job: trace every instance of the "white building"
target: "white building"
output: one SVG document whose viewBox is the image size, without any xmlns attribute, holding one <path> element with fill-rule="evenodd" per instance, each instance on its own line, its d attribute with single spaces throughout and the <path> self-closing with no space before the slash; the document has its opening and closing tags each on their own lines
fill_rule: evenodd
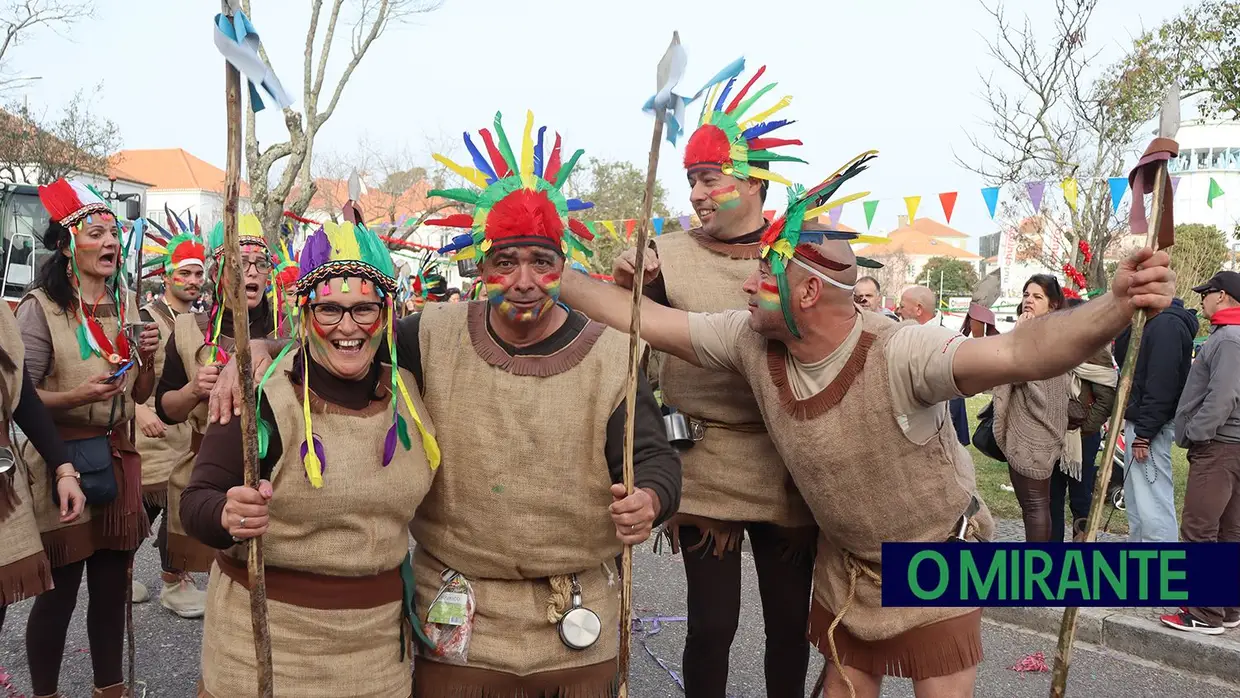
<svg viewBox="0 0 1240 698">
<path fill-rule="evenodd" d="M 223 208 L 225 171 L 181 149 L 173 149 L 122 150 L 111 158 L 113 169 L 128 176 L 151 184 L 145 203 L 145 216 L 163 226 L 165 219 L 165 205 L 184 221 L 188 215 L 198 217 L 204 235 L 222 218 Z M 248 185 L 242 180 L 238 208 L 242 214 L 251 211 Z"/>
</svg>

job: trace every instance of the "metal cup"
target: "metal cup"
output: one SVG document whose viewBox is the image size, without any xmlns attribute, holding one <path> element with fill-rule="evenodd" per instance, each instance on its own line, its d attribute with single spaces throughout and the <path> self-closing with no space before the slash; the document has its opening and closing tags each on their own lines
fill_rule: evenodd
<svg viewBox="0 0 1240 698">
<path fill-rule="evenodd" d="M 0 476 L 12 470 L 16 463 L 16 459 L 12 449 L 7 446 L 2 446 L 0 449 Z"/>
<path fill-rule="evenodd" d="M 684 414 L 677 412 L 664 415 L 665 428 L 669 442 L 678 449 L 687 449 L 692 447 L 695 441 L 689 421 Z"/>
</svg>

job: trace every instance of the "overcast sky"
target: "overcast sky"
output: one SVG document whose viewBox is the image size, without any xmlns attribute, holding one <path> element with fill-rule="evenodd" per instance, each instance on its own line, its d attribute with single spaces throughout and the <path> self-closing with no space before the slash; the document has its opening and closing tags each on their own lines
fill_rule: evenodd
<svg viewBox="0 0 1240 698">
<path fill-rule="evenodd" d="M 603 158 L 630 160 L 645 168 L 652 122 L 639 108 L 654 89 L 655 66 L 676 28 L 689 54 L 689 74 L 681 86 L 694 88 L 728 62 L 743 54 L 750 70 L 767 63 L 767 76 L 780 82 L 774 94 L 795 96 L 786 114 L 800 121 L 776 134 L 805 140 L 800 156 L 812 163 L 785 170 L 792 179 L 812 185 L 861 150 L 879 149 L 881 156 L 851 191 L 869 189 L 880 202 L 873 230 L 889 232 L 904 209 L 903 196 L 922 195 L 919 215 L 943 220 L 937 193 L 960 191 L 952 225 L 975 237 L 996 231 L 978 190 L 987 184 L 954 163 L 953 151 L 976 160 L 965 134 L 984 128 L 978 73 L 995 70 L 983 41 L 995 31 L 981 4 L 967 0 L 901 0 L 769 2 L 642 0 L 599 2 L 592 0 L 445 0 L 443 8 L 383 35 L 354 75 L 336 114 L 320 134 L 319 150 L 347 151 L 365 135 L 371 142 L 425 153 L 428 144 L 488 125 L 497 109 L 505 113 L 510 133 L 519 132 L 526 108 L 534 110 L 537 121 L 563 133 L 565 147 Z M 212 16 L 219 9 L 216 0 L 98 0 L 97 19 L 57 35 L 48 31 L 13 51 L 13 68 L 20 75 L 43 77 L 23 93 L 34 104 L 58 108 L 77 90 L 104 84 L 95 109 L 119 124 L 125 148 L 181 148 L 222 167 L 225 137 L 222 60 L 212 43 Z M 253 0 L 253 19 L 284 85 L 296 96 L 301 94 L 302 53 L 309 20 L 308 0 Z M 1120 57 L 1135 35 L 1180 11 L 1187 1 L 1103 0 L 1086 37 L 1090 45 L 1103 51 L 1100 64 Z M 680 150 L 664 146 L 659 172 L 673 210 L 689 211 Z M 1035 26 L 1049 30 L 1054 6 L 1047 0 L 1009 1 L 1013 18 L 1028 13 Z M 285 134 L 279 111 L 261 112 L 260 138 L 269 143 Z M 330 84 L 339 73 L 348 51 L 346 32 L 338 31 Z M 845 206 L 843 222 L 864 230 L 864 216 L 860 202 Z M 782 208 L 782 192 L 772 200 Z"/>
</svg>

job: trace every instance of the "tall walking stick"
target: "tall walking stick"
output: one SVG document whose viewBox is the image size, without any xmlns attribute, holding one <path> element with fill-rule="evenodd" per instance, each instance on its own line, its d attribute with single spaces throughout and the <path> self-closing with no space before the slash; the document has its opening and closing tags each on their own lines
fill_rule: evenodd
<svg viewBox="0 0 1240 698">
<path fill-rule="evenodd" d="M 657 171 L 665 120 L 664 110 L 656 109 L 641 216 L 638 222 L 630 330 L 629 362 L 626 389 L 626 421 L 625 426 L 623 476 L 626 494 L 632 494 L 634 489 L 634 431 L 636 395 L 641 353 L 640 329 L 644 279 L 644 254 L 647 244 Z M 626 545 L 623 550 L 622 569 L 621 621 L 619 651 L 619 698 L 627 698 L 631 639 L 632 593 L 632 545 Z M 663 92 L 671 74 L 671 67 L 680 46 L 678 33 L 674 32 L 672 42 L 660 62 L 658 72 L 658 91 Z"/>
<path fill-rule="evenodd" d="M 136 550 L 129 555 L 127 570 L 128 593 L 126 599 L 127 684 L 129 696 L 135 696 L 135 668 L 136 658 L 135 635 L 133 619 L 133 597 L 132 593 Z M 136 302 L 140 302 L 143 262 L 144 220 L 134 221 L 133 237 L 137 241 L 137 255 L 134 275 L 136 280 L 135 285 Z M 130 444 L 136 444 L 136 415 L 129 421 L 129 434 Z M 131 337 L 131 346 L 137 346 L 136 338 Z M 140 354 L 135 354 L 140 365 L 141 363 Z M 128 327 L 121 330 L 126 332 Z"/>
<path fill-rule="evenodd" d="M 1173 140 L 1179 124 L 1179 90 L 1174 84 L 1167 95 L 1161 110 L 1158 136 L 1151 143 L 1129 177 L 1132 187 L 1132 210 L 1130 226 L 1133 233 L 1146 233 L 1145 245 L 1157 251 L 1171 246 L 1174 242 L 1174 227 L 1172 189 L 1167 170 L 1167 162 L 1178 154 L 1178 144 Z M 1085 529 L 1085 543 L 1095 543 L 1104 507 L 1118 438 L 1132 385 L 1144 331 L 1148 316 L 1143 312 L 1133 316 L 1129 342 L 1120 377 L 1113 410 L 1109 421 L 1105 447 L 1097 472 L 1091 505 Z M 1056 653 L 1050 696 L 1056 698 L 1064 698 L 1079 612 L 1079 607 L 1066 607 L 1063 615 Z M 1146 220 L 1143 195 L 1152 191 L 1151 223 Z"/>
<path fill-rule="evenodd" d="M 233 324 L 235 345 L 233 360 L 237 362 L 244 405 L 240 417 L 244 458 L 244 481 L 246 486 L 257 488 L 259 480 L 256 427 L 255 398 L 249 342 L 248 309 L 244 294 L 242 253 L 240 249 L 237 218 L 242 148 L 241 137 L 241 113 L 240 72 L 226 60 L 227 148 L 224 211 L 224 263 L 227 269 L 224 301 L 234 320 Z M 262 543 L 261 536 L 249 540 L 247 561 L 251 607 L 251 619 L 255 643 L 259 694 L 265 698 L 273 698 L 273 675 L 271 641 L 268 622 Z M 228 0 L 222 0 L 224 14 L 231 19 L 234 11 Z"/>
</svg>

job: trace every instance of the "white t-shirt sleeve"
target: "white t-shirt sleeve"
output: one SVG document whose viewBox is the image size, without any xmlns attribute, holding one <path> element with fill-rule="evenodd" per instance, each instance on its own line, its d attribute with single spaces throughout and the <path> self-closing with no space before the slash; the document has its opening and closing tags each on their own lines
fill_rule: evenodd
<svg viewBox="0 0 1240 698">
<path fill-rule="evenodd" d="M 689 313 L 690 336 L 699 363 L 705 368 L 715 370 L 737 372 L 741 372 L 741 358 L 738 350 L 741 338 L 750 331 L 748 326 L 749 312 L 745 310 L 729 310 L 716 313 Z"/>
</svg>

